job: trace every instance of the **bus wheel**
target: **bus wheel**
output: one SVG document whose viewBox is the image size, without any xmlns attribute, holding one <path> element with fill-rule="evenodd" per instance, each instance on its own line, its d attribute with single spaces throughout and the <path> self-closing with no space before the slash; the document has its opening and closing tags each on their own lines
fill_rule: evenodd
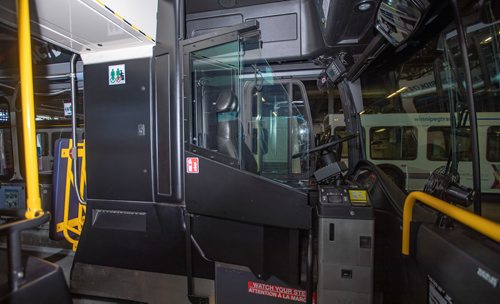
<svg viewBox="0 0 500 304">
<path fill-rule="evenodd" d="M 401 170 L 397 167 L 393 165 L 379 165 L 379 167 L 383 172 L 389 176 L 389 177 L 394 183 L 399 188 L 403 191 L 405 192 L 406 190 L 405 176 Z"/>
</svg>

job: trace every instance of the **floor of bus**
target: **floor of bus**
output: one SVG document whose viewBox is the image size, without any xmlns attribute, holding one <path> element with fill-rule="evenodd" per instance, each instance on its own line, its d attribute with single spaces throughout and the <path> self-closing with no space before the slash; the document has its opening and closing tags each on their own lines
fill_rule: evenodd
<svg viewBox="0 0 500 304">
<path fill-rule="evenodd" d="M 96 275 L 96 281 L 88 286 L 99 286 L 92 293 L 100 296 L 90 296 L 73 294 L 73 304 L 96 304 L 119 303 L 135 304 L 140 303 L 165 303 L 165 298 L 169 298 L 169 303 L 188 304 L 187 296 L 187 282 L 185 276 L 169 275 L 113 268 L 106 268 L 100 269 L 98 270 L 103 272 L 104 276 Z M 34 256 L 59 265 L 62 269 L 68 285 L 74 257 L 71 247 L 66 241 L 53 241 L 49 239 L 48 223 L 40 228 L 22 232 L 22 244 L 23 258 Z M 7 258 L 6 243 L 4 238 L 0 238 L 0 285 L 7 284 Z M 213 281 L 201 279 L 195 279 L 196 289 L 204 292 L 213 289 Z M 127 300 L 118 300 L 114 297 L 122 297 L 126 299 L 143 299 L 143 301 Z M 209 294 L 210 303 L 215 303 L 214 294 Z M 87 285 L 83 289 L 83 293 L 87 293 Z M 132 292 L 127 291 L 129 287 L 136 291 Z M 105 296 L 110 294 L 115 296 Z"/>
<path fill-rule="evenodd" d="M 69 277 L 74 255 L 69 244 L 64 241 L 55 242 L 49 239 L 48 234 L 48 224 L 41 228 L 24 232 L 22 236 L 23 252 L 23 256 L 36 256 L 57 264 L 61 266 L 65 275 L 67 281 L 69 282 Z M 117 303 L 138 303 L 129 301 L 120 301 L 109 299 L 94 297 L 89 297 L 78 295 L 74 295 L 74 304 L 94 304 Z M 500 202 L 483 202 L 483 214 L 488 218 L 500 223 Z M 6 244 L 4 239 L 0 239 L 0 285 L 7 282 L 6 270 L 7 268 L 7 261 Z M 177 292 L 176 297 L 185 297 L 185 292 Z M 178 303 L 182 303 L 185 301 L 180 299 Z M 173 297 L 169 296 L 170 300 Z"/>
<path fill-rule="evenodd" d="M 44 226 L 41 229 L 29 231 L 23 233 L 23 257 L 31 256 L 35 256 L 59 265 L 63 271 L 67 282 L 69 282 L 69 276 L 73 260 L 74 254 L 65 243 L 66 242 L 56 242 L 48 240 L 48 231 Z M 6 245 L 4 241 L 0 242 L 0 285 L 7 284 L 7 279 L 6 271 L 7 269 L 7 256 Z M 73 300 L 75 304 L 93 304 L 118 303 L 116 300 L 110 301 L 105 299 L 87 298 L 75 295 Z"/>
</svg>

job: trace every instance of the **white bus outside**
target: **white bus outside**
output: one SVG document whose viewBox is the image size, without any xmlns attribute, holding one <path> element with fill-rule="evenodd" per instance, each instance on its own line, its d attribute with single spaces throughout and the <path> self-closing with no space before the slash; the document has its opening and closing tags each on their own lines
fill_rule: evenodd
<svg viewBox="0 0 500 304">
<path fill-rule="evenodd" d="M 436 169 L 447 164 L 450 146 L 450 117 L 448 113 L 395 113 L 393 114 L 367 114 L 361 115 L 361 122 L 364 128 L 367 159 L 378 165 L 389 175 L 393 178 L 400 187 L 408 191 L 417 190 L 422 190 L 429 176 Z M 496 112 L 492 113 L 478 113 L 479 148 L 481 169 L 481 188 L 483 193 L 500 194 L 500 116 Z M 459 161 L 458 169 L 461 179 L 461 184 L 472 188 L 472 159 L 470 142 L 469 129 L 465 128 L 457 133 L 457 149 L 456 154 Z M 332 114 L 325 117 L 324 128 L 331 128 L 334 134 L 345 136 L 344 118 L 342 114 Z M 345 144 L 343 151 L 343 157 L 347 157 L 347 145 Z"/>
</svg>

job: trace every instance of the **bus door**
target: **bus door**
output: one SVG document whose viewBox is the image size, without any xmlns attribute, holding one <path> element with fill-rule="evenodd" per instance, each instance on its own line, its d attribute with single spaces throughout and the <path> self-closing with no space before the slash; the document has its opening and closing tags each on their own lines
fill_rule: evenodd
<svg viewBox="0 0 500 304">
<path fill-rule="evenodd" d="M 227 29 L 186 40 L 183 44 L 184 65 L 185 161 L 185 204 L 191 218 L 192 235 L 207 258 L 221 262 L 247 266 L 256 274 L 263 276 L 275 275 L 288 282 L 299 282 L 299 269 L 289 265 L 299 265 L 299 231 L 310 229 L 312 215 L 307 193 L 301 181 L 310 174 L 307 158 L 292 160 L 291 154 L 301 151 L 306 151 L 311 141 L 309 112 L 304 88 L 297 82 L 278 80 L 267 62 L 260 57 L 260 35 L 257 22 L 249 22 Z M 290 263 L 270 263 L 269 259 L 294 262 Z M 280 242 L 268 242 L 271 238 Z"/>
</svg>

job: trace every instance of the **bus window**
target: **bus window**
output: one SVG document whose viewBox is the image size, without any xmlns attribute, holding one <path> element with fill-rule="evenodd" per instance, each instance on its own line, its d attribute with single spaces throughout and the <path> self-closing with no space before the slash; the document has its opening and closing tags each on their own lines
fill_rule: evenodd
<svg viewBox="0 0 500 304">
<path fill-rule="evenodd" d="M 238 91 L 236 79 L 239 72 L 239 63 L 238 59 L 239 43 L 235 41 L 191 53 L 192 67 L 193 98 L 194 102 L 192 134 L 191 139 L 193 145 L 215 152 L 235 160 L 239 160 L 239 140 L 240 136 L 239 119 L 239 107 L 240 101 L 237 95 Z"/>
<path fill-rule="evenodd" d="M 293 97 L 291 107 L 291 118 L 290 122 L 291 126 L 290 134 L 291 150 L 291 155 L 309 149 L 310 139 L 310 132 L 306 102 L 301 89 L 297 84 L 293 84 L 292 87 Z M 308 160 L 305 158 L 296 158 L 292 160 L 291 174 L 300 174 L 307 173 L 308 169 Z"/>
<path fill-rule="evenodd" d="M 255 155 L 261 175 L 280 178 L 276 176 L 281 174 L 281 178 L 286 179 L 289 174 L 296 175 L 307 173 L 308 169 L 308 162 L 306 158 L 298 158 L 292 159 L 292 155 L 308 149 L 310 142 L 309 123 L 305 97 L 299 85 L 288 81 L 275 81 L 274 84 L 264 85 L 259 92 L 254 86 L 251 92 L 252 106 L 252 151 Z M 257 136 L 259 131 L 261 135 Z"/>
<path fill-rule="evenodd" d="M 43 133 L 41 132 L 42 133 L 37 133 L 37 149 L 38 157 L 48 156 L 49 154 L 48 138 L 48 134 L 44 132 Z"/>
<path fill-rule="evenodd" d="M 370 129 L 370 150 L 371 158 L 377 160 L 414 160 L 417 156 L 417 128 L 413 127 L 375 127 Z"/>
<path fill-rule="evenodd" d="M 265 85 L 258 95 L 255 87 L 252 102 L 253 131 L 252 138 L 252 152 L 257 155 L 260 174 L 288 174 L 288 156 L 289 152 L 288 135 L 288 121 L 289 111 L 288 92 L 282 84 Z M 259 140 L 258 129 L 262 134 Z M 267 141 L 262 139 L 267 137 Z"/>
<path fill-rule="evenodd" d="M 500 162 L 500 126 L 495 126 L 493 127 L 489 127 L 487 131 L 487 140 L 486 157 L 488 161 L 493 162 Z"/>
<path fill-rule="evenodd" d="M 12 146 L 10 121 L 9 108 L 7 101 L 2 98 L 0 102 L 0 179 L 10 179 L 13 173 L 13 153 Z"/>
<path fill-rule="evenodd" d="M 450 127 L 438 127 L 429 127 L 427 133 L 427 159 L 433 161 L 447 161 L 449 156 L 451 129 Z M 456 137 L 457 143 L 457 148 L 456 153 L 458 161 L 471 161 L 470 129 L 465 128 L 459 130 Z"/>
<path fill-rule="evenodd" d="M 38 163 L 39 173 L 42 174 L 50 174 L 52 170 L 52 157 L 50 156 L 49 143 L 49 137 L 48 133 L 44 132 L 37 132 L 36 140 L 37 144 Z"/>
</svg>

